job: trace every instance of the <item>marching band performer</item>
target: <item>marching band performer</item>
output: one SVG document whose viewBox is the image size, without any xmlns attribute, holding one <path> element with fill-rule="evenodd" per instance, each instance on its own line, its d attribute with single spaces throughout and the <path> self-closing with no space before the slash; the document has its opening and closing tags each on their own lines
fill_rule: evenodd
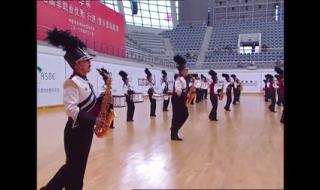
<svg viewBox="0 0 320 190">
<path fill-rule="evenodd" d="M 270 84 L 269 79 L 270 74 L 266 74 L 268 75 L 265 75 L 265 80 L 263 80 L 265 84 L 264 90 L 265 92 L 264 98 L 265 96 L 265 102 L 269 102 L 268 101 L 270 98 L 269 88 Z"/>
<path fill-rule="evenodd" d="M 269 96 L 271 100 L 271 104 L 268 106 L 270 107 L 268 107 L 271 112 L 277 112 L 275 111 L 276 97 L 276 90 L 278 87 L 275 82 L 274 79 L 275 78 L 271 75 L 270 74 L 268 78 L 269 80 L 269 84 L 268 88 L 269 90 Z"/>
<path fill-rule="evenodd" d="M 154 90 L 154 81 L 152 79 L 152 74 L 147 67 L 145 70 L 145 72 L 147 75 L 147 81 L 148 79 L 147 86 L 147 90 L 150 102 L 150 117 L 156 117 L 155 113 L 156 109 L 156 99 L 153 98 Z"/>
<path fill-rule="evenodd" d="M 169 86 L 167 80 L 167 74 L 165 70 L 162 70 L 162 76 L 163 74 L 162 78 L 163 82 L 162 80 L 162 89 L 164 97 L 163 106 L 163 111 L 168 111 L 168 107 L 170 99 L 169 94 Z"/>
<path fill-rule="evenodd" d="M 232 95 L 231 93 L 233 86 L 232 82 L 231 84 L 230 76 L 227 74 L 223 73 L 222 76 L 223 77 L 225 78 L 224 88 L 222 89 L 225 89 L 226 94 L 227 98 L 226 104 L 224 108 L 227 111 L 231 111 L 230 109 L 230 105 L 232 101 Z"/>
<path fill-rule="evenodd" d="M 212 106 L 212 109 L 209 115 L 209 119 L 213 121 L 219 121 L 217 120 L 217 116 L 218 98 L 218 89 L 216 85 L 218 81 L 217 74 L 215 71 L 211 70 L 210 69 L 209 73 L 211 76 L 212 81 L 210 85 L 210 98 Z"/>
<path fill-rule="evenodd" d="M 203 99 L 207 99 L 208 89 L 209 85 L 210 85 L 206 77 L 204 75 L 203 80 L 202 88 L 203 90 Z"/>
<path fill-rule="evenodd" d="M 120 77 L 121 76 L 124 83 L 123 86 L 123 91 L 126 99 L 127 107 L 127 122 L 131 122 L 134 121 L 133 119 L 135 108 L 134 102 L 133 101 L 133 97 L 134 91 L 132 87 L 129 82 L 129 79 L 127 78 L 128 74 L 124 71 L 121 70 L 119 73 Z"/>
<path fill-rule="evenodd" d="M 278 74 L 279 76 L 278 84 L 279 88 L 277 89 L 279 89 L 278 100 L 280 99 L 281 102 L 283 106 L 282 114 L 280 122 L 284 124 L 285 120 L 284 122 L 284 116 L 286 108 L 284 99 L 284 71 L 279 67 L 275 67 L 274 71 L 275 70 Z"/>
<path fill-rule="evenodd" d="M 240 80 L 238 78 L 237 79 L 235 74 L 231 74 L 231 76 L 233 79 L 233 85 L 234 83 L 233 90 L 234 97 L 233 102 L 233 103 L 235 106 L 237 102 L 240 102 L 240 98 L 241 88 L 242 88 Z"/>
<path fill-rule="evenodd" d="M 102 97 L 96 98 L 92 84 L 87 80 L 87 75 L 90 71 L 91 66 L 90 61 L 93 58 L 85 52 L 86 45 L 77 37 L 71 35 L 69 31 L 59 31 L 56 28 L 48 32 L 48 38 L 49 43 L 57 47 L 62 46 L 66 52 L 64 58 L 73 70 L 73 74 L 64 82 L 63 89 L 63 102 L 68 118 L 64 132 L 64 145 L 66 156 L 66 162 L 49 182 L 46 186 L 41 188 L 41 190 L 74 189 L 80 190 L 83 186 L 83 181 L 87 163 L 89 153 L 91 147 L 94 130 L 94 126 L 103 126 L 106 121 L 106 118 L 98 117 L 102 101 Z M 105 83 L 109 83 L 112 78 L 105 78 Z"/>
<path fill-rule="evenodd" d="M 277 92 L 278 96 L 277 105 L 279 106 L 283 105 L 284 99 L 284 82 L 283 77 L 284 79 L 283 74 L 284 73 L 283 70 L 279 67 L 275 67 L 275 71 L 279 74 L 274 76 L 277 78 L 277 85 L 278 87 Z"/>
<path fill-rule="evenodd" d="M 178 55 L 174 55 L 174 60 L 177 64 L 177 68 L 179 72 L 178 76 L 174 82 L 172 96 L 171 100 L 172 102 L 172 109 L 173 111 L 171 127 L 171 140 L 179 141 L 183 141 L 182 140 L 178 135 L 178 133 L 180 129 L 187 119 L 189 115 L 187 105 L 186 107 L 186 102 L 188 97 L 187 92 L 188 94 L 188 86 L 186 80 L 186 78 L 188 74 L 188 69 L 185 67 L 186 63 L 185 59 L 182 56 Z"/>
<path fill-rule="evenodd" d="M 196 96 L 195 100 L 196 98 L 196 103 L 199 103 L 201 100 L 201 87 L 200 89 L 201 85 L 201 82 L 199 77 L 198 74 L 193 75 L 195 76 L 194 86 L 196 89 Z"/>
</svg>

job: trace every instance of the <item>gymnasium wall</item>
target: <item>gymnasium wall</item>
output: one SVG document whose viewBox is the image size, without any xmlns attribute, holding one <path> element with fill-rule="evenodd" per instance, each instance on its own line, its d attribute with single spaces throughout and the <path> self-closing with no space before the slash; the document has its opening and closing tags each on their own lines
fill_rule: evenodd
<svg viewBox="0 0 320 190">
<path fill-rule="evenodd" d="M 215 70 L 217 73 L 219 84 L 221 87 L 226 78 L 222 77 L 222 73 L 230 74 L 228 75 L 234 74 L 239 78 L 243 85 L 243 93 L 263 93 L 264 84 L 263 80 L 265 79 L 264 75 L 269 74 L 275 75 L 276 74 L 273 69 L 261 69 L 257 70 L 238 69 L 234 70 Z M 189 71 L 189 73 L 195 73 L 202 74 L 207 78 L 211 79 L 211 77 L 208 73 L 208 70 L 191 70 L 193 71 Z"/>
<path fill-rule="evenodd" d="M 147 95 L 146 86 L 146 75 L 143 69 L 148 68 L 151 72 L 155 81 L 155 90 L 157 93 L 161 93 L 161 83 L 162 75 L 161 70 L 164 69 L 168 74 L 169 86 L 172 90 L 174 71 L 170 69 L 158 67 L 153 67 L 140 63 L 129 61 L 126 59 L 117 57 L 117 58 L 111 56 L 107 57 L 97 56 L 91 61 L 91 72 L 87 74 L 88 79 L 94 87 L 95 94 L 99 95 L 102 89 L 104 83 L 96 68 L 104 68 L 111 72 L 113 81 L 113 94 L 118 95 L 123 94 L 122 88 L 123 82 L 118 73 L 121 70 L 127 71 L 129 80 L 134 88 L 135 92 L 141 92 Z M 68 64 L 63 58 L 64 52 L 60 49 L 44 45 L 38 45 L 37 48 L 37 107 L 60 105 L 62 105 L 63 89 L 63 82 L 72 74 L 72 70 Z"/>
<path fill-rule="evenodd" d="M 161 81 L 162 77 L 161 70 L 164 69 L 168 73 L 169 85 L 169 89 L 173 89 L 173 77 L 177 70 L 158 67 L 152 67 L 148 65 L 132 61 L 128 59 L 110 56 L 101 56 L 97 55 L 91 62 L 91 71 L 88 75 L 89 81 L 93 84 L 96 95 L 100 94 L 103 84 L 101 77 L 95 69 L 103 67 L 112 73 L 113 79 L 113 94 L 118 95 L 123 94 L 122 89 L 123 82 L 118 73 L 121 69 L 128 73 L 128 77 L 136 92 L 141 92 L 147 95 L 146 86 L 146 73 L 145 75 L 144 70 L 147 66 L 152 73 L 156 83 L 155 90 L 157 93 L 161 93 Z M 63 58 L 64 52 L 60 49 L 45 45 L 37 44 L 37 107 L 60 105 L 62 105 L 63 82 L 72 74 L 72 70 Z M 232 74 L 236 74 L 239 79 L 243 82 L 243 93 L 261 93 L 264 86 L 263 79 L 264 81 L 264 75 L 269 73 L 274 75 L 275 73 L 273 69 L 249 70 L 241 69 L 243 70 L 215 70 L 218 74 L 220 85 L 223 85 L 224 78 L 220 75 L 223 73 Z M 189 73 L 196 73 L 205 75 L 210 80 L 210 75 L 208 74 L 208 70 L 189 70 Z"/>
</svg>

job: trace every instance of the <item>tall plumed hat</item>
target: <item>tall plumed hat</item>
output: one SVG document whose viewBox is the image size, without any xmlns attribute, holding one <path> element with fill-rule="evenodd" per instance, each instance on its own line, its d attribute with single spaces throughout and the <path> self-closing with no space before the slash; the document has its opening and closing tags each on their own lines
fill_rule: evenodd
<svg viewBox="0 0 320 190">
<path fill-rule="evenodd" d="M 223 77 L 227 80 L 228 80 L 230 76 L 227 74 L 223 73 L 222 76 Z"/>
<path fill-rule="evenodd" d="M 57 47 L 58 47 L 62 46 L 63 50 L 67 52 L 65 53 L 64 57 L 65 59 L 72 68 L 74 68 L 74 64 L 80 61 L 90 60 L 93 58 L 85 51 L 86 47 L 86 46 L 78 37 L 71 35 L 70 31 L 68 30 L 65 31 L 54 28 L 53 30 L 48 31 L 47 35 L 47 39 L 49 43 Z"/>
<path fill-rule="evenodd" d="M 280 78 L 282 78 L 284 74 L 284 71 L 279 67 L 275 67 L 274 69 L 277 74 L 278 74 Z"/>
<path fill-rule="evenodd" d="M 174 58 L 173 58 L 176 63 L 176 66 L 179 71 L 179 72 L 184 69 L 186 64 L 186 60 L 181 56 L 179 55 L 175 55 Z"/>
<path fill-rule="evenodd" d="M 148 78 L 152 76 L 152 74 L 147 67 L 144 71 L 147 75 L 147 79 Z"/>
<path fill-rule="evenodd" d="M 213 70 L 211 70 L 207 73 L 209 73 L 210 76 L 211 74 L 211 78 L 212 80 L 217 79 L 217 73 Z"/>
<path fill-rule="evenodd" d="M 268 79 L 273 79 L 274 78 L 273 75 L 269 74 L 265 75 L 265 78 Z"/>
<path fill-rule="evenodd" d="M 124 83 L 127 78 L 128 74 L 124 71 L 121 70 L 119 73 L 119 74 L 122 78 L 122 79 Z"/>
<path fill-rule="evenodd" d="M 164 79 L 167 75 L 166 71 L 164 70 L 162 70 L 162 76 L 163 74 L 162 78 Z"/>
</svg>

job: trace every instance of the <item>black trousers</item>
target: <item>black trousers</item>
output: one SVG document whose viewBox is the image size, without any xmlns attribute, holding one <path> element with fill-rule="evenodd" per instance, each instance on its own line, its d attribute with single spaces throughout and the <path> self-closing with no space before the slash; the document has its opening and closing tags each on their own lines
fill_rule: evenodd
<svg viewBox="0 0 320 190">
<path fill-rule="evenodd" d="M 278 92 L 280 91 L 278 89 L 277 91 L 278 98 L 277 101 L 277 105 L 281 106 L 282 105 L 283 105 L 284 98 L 282 94 Z"/>
<path fill-rule="evenodd" d="M 209 119 L 213 120 L 217 120 L 217 113 L 218 99 L 218 95 L 214 94 L 215 95 L 210 95 L 210 99 L 211 101 L 212 107 L 211 111 L 209 115 Z"/>
<path fill-rule="evenodd" d="M 239 100 L 240 98 L 240 90 L 235 88 L 234 89 L 233 93 L 234 95 L 233 104 L 236 104 L 234 103 L 241 101 Z"/>
<path fill-rule="evenodd" d="M 266 101 L 267 103 L 270 98 L 270 94 L 269 90 L 265 90 L 265 97 L 264 95 L 265 99 L 265 103 Z"/>
<path fill-rule="evenodd" d="M 200 88 L 196 88 L 196 92 L 197 94 L 196 99 L 196 103 L 200 102 Z"/>
<path fill-rule="evenodd" d="M 43 189 L 48 190 L 61 190 L 65 187 L 65 190 L 82 190 L 83 184 L 83 180 L 87 163 L 89 153 L 91 146 L 93 135 L 93 126 L 80 125 L 74 128 L 71 128 L 73 123 L 72 121 L 68 121 L 65 128 L 64 133 L 64 144 L 66 156 L 66 164 L 63 165 L 55 175 L 48 183 Z"/>
<path fill-rule="evenodd" d="M 224 108 L 227 110 L 230 110 L 230 105 L 232 101 L 231 91 L 227 91 L 226 93 L 227 99 L 226 104 Z"/>
<path fill-rule="evenodd" d="M 170 98 L 167 99 L 169 100 L 164 100 L 163 103 L 163 111 L 166 111 L 168 109 L 169 101 L 170 103 Z"/>
<path fill-rule="evenodd" d="M 270 111 L 274 112 L 275 111 L 276 97 L 276 93 L 274 92 L 270 92 L 271 105 L 270 103 L 269 107 Z"/>
<path fill-rule="evenodd" d="M 241 90 L 239 89 L 237 93 L 237 100 L 235 101 L 240 102 L 240 100 Z"/>
<path fill-rule="evenodd" d="M 135 106 L 132 100 L 128 98 L 126 99 L 127 105 L 127 121 L 132 121 L 133 119 L 135 108 Z"/>
<path fill-rule="evenodd" d="M 285 103 L 283 100 L 282 104 L 283 102 L 283 108 L 281 117 L 280 122 L 284 124 L 287 123 L 285 121 L 285 117 L 286 107 L 284 103 Z"/>
<path fill-rule="evenodd" d="M 178 137 L 178 133 L 180 129 L 183 125 L 189 116 L 188 109 L 185 104 L 185 100 L 182 98 L 175 96 L 171 97 L 172 107 L 173 112 L 171 126 L 171 138 L 173 138 Z"/>
<path fill-rule="evenodd" d="M 155 116 L 156 106 L 156 100 L 151 97 L 153 96 L 149 94 L 150 106 L 150 116 Z"/>
<path fill-rule="evenodd" d="M 207 99 L 208 90 L 206 89 L 203 90 L 204 94 L 204 99 Z"/>
</svg>

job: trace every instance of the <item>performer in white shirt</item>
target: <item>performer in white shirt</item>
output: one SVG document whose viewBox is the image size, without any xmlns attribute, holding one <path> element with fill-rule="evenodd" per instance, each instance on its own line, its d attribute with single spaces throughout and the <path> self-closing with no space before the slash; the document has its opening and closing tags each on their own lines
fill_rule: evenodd
<svg viewBox="0 0 320 190">
<path fill-rule="evenodd" d="M 133 101 L 133 97 L 134 91 L 132 87 L 129 82 L 129 79 L 127 78 L 128 74 L 124 71 L 121 70 L 119 73 L 120 77 L 121 76 L 124 83 L 123 86 L 123 92 L 126 99 L 127 107 L 127 122 L 131 122 L 134 121 L 133 119 L 135 108 L 134 102 Z"/>
<path fill-rule="evenodd" d="M 234 83 L 233 90 L 234 97 L 233 100 L 233 105 L 237 105 L 237 102 L 240 102 L 240 94 L 242 89 L 242 85 L 240 81 L 236 76 L 235 74 L 231 74 L 231 76 L 233 79 L 233 85 Z"/>
<path fill-rule="evenodd" d="M 63 102 L 68 118 L 64 132 L 64 144 L 66 156 L 66 162 L 49 182 L 46 186 L 41 188 L 41 190 L 66 189 L 82 189 L 84 176 L 93 136 L 94 126 L 105 126 L 106 118 L 98 117 L 102 100 L 102 97 L 96 98 L 93 90 L 93 86 L 89 82 L 86 76 L 90 71 L 91 66 L 90 61 L 93 58 L 85 52 L 86 45 L 76 37 L 71 35 L 69 31 L 62 31 L 55 29 L 48 32 L 48 36 L 47 38 L 50 44 L 58 47 L 62 46 L 66 52 L 64 58 L 73 70 L 73 74 L 64 82 L 63 89 Z M 104 78 L 106 84 L 110 84 L 112 78 L 108 76 L 108 78 Z"/>
<path fill-rule="evenodd" d="M 233 87 L 233 83 L 231 82 L 230 77 L 228 74 L 223 73 L 222 76 L 223 77 L 224 77 L 226 81 L 224 83 L 224 88 L 223 88 L 225 91 L 227 98 L 226 104 L 224 108 L 227 111 L 231 111 L 230 109 L 230 105 L 232 101 L 232 96 L 231 92 Z"/>
<path fill-rule="evenodd" d="M 209 115 L 209 119 L 213 121 L 219 121 L 217 120 L 217 116 L 218 98 L 218 86 L 216 85 L 218 81 L 217 74 L 215 71 L 211 70 L 210 69 L 209 73 L 211 76 L 212 81 L 210 85 L 210 98 L 212 106 L 212 109 Z"/>
<path fill-rule="evenodd" d="M 178 134 L 179 131 L 182 126 L 187 119 L 189 115 L 187 105 L 186 107 L 186 103 L 188 96 L 188 86 L 186 80 L 186 78 L 188 74 L 188 69 L 185 67 L 186 63 L 185 59 L 181 56 L 180 55 L 176 55 L 173 60 L 177 63 L 177 67 L 179 71 L 179 75 L 177 77 L 174 82 L 172 96 L 172 109 L 173 111 L 171 127 L 171 140 L 180 141 L 182 141 Z"/>
<path fill-rule="evenodd" d="M 275 111 L 276 97 L 276 90 L 278 87 L 274 80 L 274 77 L 271 75 L 269 75 L 269 84 L 267 84 L 268 86 L 270 95 L 271 103 L 268 108 L 270 108 L 268 109 L 272 112 L 277 112 Z"/>
<path fill-rule="evenodd" d="M 201 94 L 200 90 L 201 92 L 200 86 L 201 88 L 201 83 L 200 79 L 196 73 L 195 78 L 195 80 L 194 85 L 196 89 L 196 103 L 199 103 L 201 98 Z"/>
<path fill-rule="evenodd" d="M 155 115 L 156 109 L 156 99 L 153 98 L 154 90 L 154 85 L 155 85 L 153 80 L 152 79 L 152 74 L 147 67 L 145 70 L 146 75 L 147 73 L 147 77 L 146 77 L 148 82 L 147 85 L 147 90 L 150 102 L 150 117 L 156 117 L 156 113 Z"/>
<path fill-rule="evenodd" d="M 279 75 L 278 80 L 278 90 L 279 88 L 278 93 L 279 91 L 278 95 L 278 99 L 283 106 L 282 115 L 280 121 L 281 123 L 285 124 L 285 118 L 284 116 L 286 109 L 284 98 L 284 89 L 285 91 L 284 86 L 284 71 L 279 67 L 275 67 L 274 69 L 277 73 Z"/>
<path fill-rule="evenodd" d="M 201 88 L 203 92 L 202 95 L 203 93 L 202 99 L 207 99 L 208 90 L 209 84 L 209 83 L 206 77 L 204 76 L 203 75 L 202 85 L 201 83 Z"/>
<path fill-rule="evenodd" d="M 164 96 L 163 105 L 163 111 L 168 111 L 168 107 L 170 99 L 169 93 L 168 89 L 169 91 L 169 87 L 167 79 L 167 74 L 165 70 L 162 70 L 162 83 L 161 88 L 162 86 L 162 92 Z"/>
</svg>

